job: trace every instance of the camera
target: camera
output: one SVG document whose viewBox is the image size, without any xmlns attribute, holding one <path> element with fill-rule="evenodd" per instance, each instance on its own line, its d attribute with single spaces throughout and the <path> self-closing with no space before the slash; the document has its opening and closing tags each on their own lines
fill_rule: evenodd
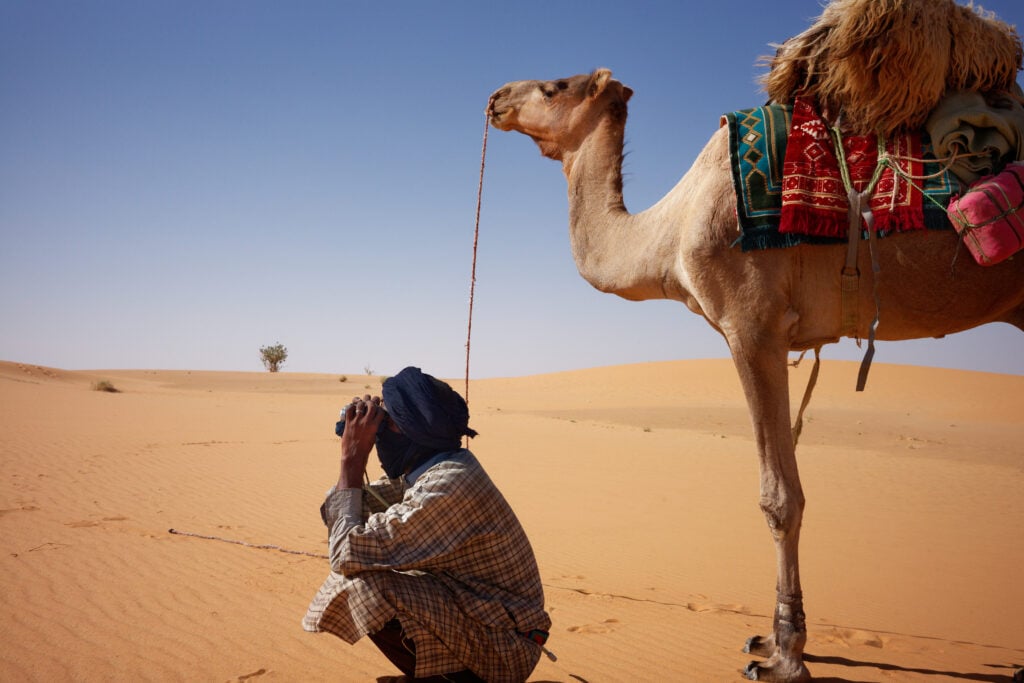
<svg viewBox="0 0 1024 683">
<path fill-rule="evenodd" d="M 339 419 L 336 423 L 335 428 L 335 434 L 339 437 L 341 437 L 344 431 L 345 425 L 345 415 L 348 409 L 353 404 L 347 404 L 340 410 Z M 378 432 L 382 431 L 387 426 L 387 419 L 383 419 L 378 426 Z M 387 416 L 386 412 L 383 406 L 379 406 L 379 410 Z"/>
</svg>

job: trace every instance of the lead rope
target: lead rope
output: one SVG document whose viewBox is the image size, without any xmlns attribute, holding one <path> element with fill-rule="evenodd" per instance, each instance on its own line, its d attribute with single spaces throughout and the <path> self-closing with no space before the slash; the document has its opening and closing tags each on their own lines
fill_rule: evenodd
<svg viewBox="0 0 1024 683">
<path fill-rule="evenodd" d="M 324 554 L 298 550 L 294 550 L 271 544 L 256 544 L 245 541 L 209 535 L 206 535 L 170 528 L 167 533 L 174 535 L 186 536 L 201 539 L 218 541 L 242 546 L 255 549 L 268 550 L 275 550 L 284 553 L 307 556 L 322 559 L 330 559 L 329 556 Z"/>
<path fill-rule="evenodd" d="M 477 258 L 483 182 L 487 142 L 489 128 L 491 100 L 489 100 L 485 113 L 485 122 L 483 134 L 477 198 L 472 257 L 470 290 L 468 308 L 467 339 L 465 346 L 466 351 L 465 374 L 465 383 L 464 398 L 468 407 L 469 401 L 470 355 L 471 344 L 472 322 L 475 292 Z"/>
</svg>

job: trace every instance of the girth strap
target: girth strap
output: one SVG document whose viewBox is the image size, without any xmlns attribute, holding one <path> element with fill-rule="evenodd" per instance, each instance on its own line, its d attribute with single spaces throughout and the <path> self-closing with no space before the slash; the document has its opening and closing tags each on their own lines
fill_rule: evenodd
<svg viewBox="0 0 1024 683">
<path fill-rule="evenodd" d="M 806 389 L 793 426 L 791 430 L 794 448 L 798 445 L 798 441 L 802 430 L 804 413 L 809 404 L 813 390 L 816 384 L 818 378 L 820 367 L 820 351 L 821 347 L 817 345 L 814 349 L 815 358 Z M 793 365 L 795 367 L 803 358 L 806 351 L 804 351 Z"/>
<path fill-rule="evenodd" d="M 861 236 L 861 220 L 863 219 L 868 236 L 873 274 L 873 292 L 875 304 L 875 316 L 869 327 L 868 346 L 859 371 L 856 391 L 863 391 L 874 354 L 874 340 L 880 314 L 880 301 L 878 293 L 878 281 L 880 270 L 877 253 L 874 217 L 870 207 L 870 199 L 885 167 L 889 164 L 885 141 L 880 135 L 877 139 L 878 160 L 873 176 L 863 192 L 857 192 L 850 177 L 839 127 L 834 125 L 830 131 L 844 186 L 848 193 L 848 245 L 846 262 L 841 274 L 841 334 L 859 339 L 859 270 L 857 266 L 858 247 Z"/>
</svg>

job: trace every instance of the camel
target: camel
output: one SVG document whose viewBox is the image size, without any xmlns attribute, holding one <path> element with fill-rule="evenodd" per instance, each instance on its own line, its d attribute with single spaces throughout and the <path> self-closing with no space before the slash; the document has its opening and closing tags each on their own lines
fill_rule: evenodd
<svg viewBox="0 0 1024 683">
<path fill-rule="evenodd" d="M 503 131 L 518 131 L 533 139 L 544 156 L 561 162 L 568 184 L 570 241 L 575 262 L 582 277 L 598 290 L 632 300 L 666 299 L 678 301 L 703 318 L 726 340 L 748 404 L 760 467 L 760 505 L 774 540 L 777 563 L 776 605 L 771 636 L 750 638 L 743 650 L 763 659 L 750 662 L 744 672 L 750 680 L 801 681 L 811 678 L 802 656 L 807 637 L 797 554 L 805 501 L 800 480 L 791 425 L 788 367 L 790 352 L 819 348 L 842 337 L 840 275 L 846 256 L 846 245 L 812 245 L 744 252 L 734 244 L 738 235 L 726 128 L 714 133 L 691 167 L 670 192 L 647 210 L 631 215 L 624 204 L 621 173 L 627 104 L 634 91 L 615 80 L 606 68 L 592 73 L 548 81 L 528 80 L 508 83 L 493 93 L 488 108 L 491 125 Z M 858 325 L 853 337 L 866 338 L 876 309 L 873 289 L 877 286 L 881 315 L 876 338 L 886 340 L 939 337 L 988 323 L 1004 321 L 1024 331 L 1024 254 L 987 269 L 957 254 L 959 240 L 953 231 L 922 230 L 896 234 L 877 240 L 878 273 L 873 272 L 868 249 L 859 249 Z"/>
</svg>

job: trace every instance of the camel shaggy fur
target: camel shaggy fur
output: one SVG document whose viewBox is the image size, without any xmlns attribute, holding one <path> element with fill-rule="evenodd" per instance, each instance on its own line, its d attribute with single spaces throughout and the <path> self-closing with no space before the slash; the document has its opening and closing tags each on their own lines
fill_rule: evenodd
<svg viewBox="0 0 1024 683">
<path fill-rule="evenodd" d="M 841 117 L 845 127 L 856 134 L 878 133 L 887 136 L 900 128 L 919 129 L 947 91 L 1012 91 L 1024 55 L 1021 40 L 1014 28 L 979 7 L 959 5 L 952 0 L 833 0 L 809 29 L 779 45 L 775 56 L 765 60 L 771 69 L 761 81 L 771 100 L 790 103 L 797 96 L 813 99 L 832 123 Z"/>
<path fill-rule="evenodd" d="M 798 681 L 810 678 L 802 659 L 806 636 L 798 556 L 804 501 L 791 431 L 788 361 L 790 351 L 816 348 L 839 339 L 842 332 L 840 281 L 847 247 L 810 245 L 745 253 L 733 245 L 738 235 L 726 128 L 718 129 L 678 185 L 654 205 L 638 214 L 628 213 L 622 195 L 623 140 L 631 91 L 604 70 L 550 81 L 520 81 L 507 84 L 492 95 L 489 111 L 493 127 L 522 133 L 534 139 L 544 156 L 561 162 L 568 185 L 571 248 L 580 274 L 596 288 L 631 300 L 673 299 L 705 318 L 726 339 L 746 396 L 760 463 L 760 504 L 776 546 L 777 592 L 772 635 L 749 640 L 747 650 L 764 658 L 749 665 L 745 673 L 755 680 Z M 1019 257 L 985 269 L 968 258 L 954 259 L 959 243 L 953 231 L 916 231 L 893 235 L 877 241 L 879 274 L 872 271 L 867 248 L 860 250 L 859 337 L 865 337 L 876 309 L 872 291 L 876 284 L 882 312 L 876 337 L 886 340 L 937 337 L 1000 320 L 1024 330 L 1024 258 Z"/>
</svg>

